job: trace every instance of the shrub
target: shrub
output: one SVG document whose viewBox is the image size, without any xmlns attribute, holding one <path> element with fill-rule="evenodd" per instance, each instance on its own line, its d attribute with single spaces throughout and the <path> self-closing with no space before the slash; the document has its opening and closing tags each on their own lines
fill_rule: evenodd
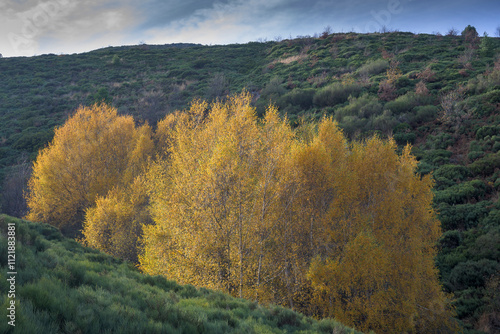
<svg viewBox="0 0 500 334">
<path fill-rule="evenodd" d="M 313 104 L 313 98 L 316 90 L 308 88 L 310 89 L 294 89 L 290 92 L 286 94 L 280 99 L 279 104 L 280 106 L 285 107 L 288 105 L 299 106 L 304 110 L 311 108 Z"/>
<path fill-rule="evenodd" d="M 394 139 L 398 145 L 404 146 L 405 145 L 409 143 L 410 144 L 414 144 L 414 143 L 416 139 L 416 134 L 412 132 L 409 132 L 405 133 L 398 133 L 394 134 Z"/>
<path fill-rule="evenodd" d="M 483 151 L 472 151 L 468 153 L 468 159 L 472 161 L 473 161 L 485 155 Z"/>
<path fill-rule="evenodd" d="M 338 104 L 343 103 L 347 101 L 350 95 L 357 96 L 361 91 L 361 87 L 358 85 L 353 83 L 344 85 L 340 83 L 335 83 L 330 85 L 323 88 L 316 92 L 313 98 L 313 105 L 320 107 L 334 106 Z"/>
<path fill-rule="evenodd" d="M 365 94 L 360 97 L 356 98 L 356 97 L 349 96 L 349 103 L 347 106 L 337 109 L 335 113 L 335 119 L 340 122 L 342 121 L 343 117 L 348 116 L 356 116 L 359 118 L 369 118 L 372 116 L 379 115 L 382 111 L 382 105 L 379 103 L 377 98 L 373 96 L 369 96 L 368 94 Z"/>
<path fill-rule="evenodd" d="M 418 95 L 413 92 L 409 92 L 404 95 L 400 96 L 393 101 L 386 103 L 385 108 L 392 112 L 396 115 L 412 111 L 414 107 L 421 105 L 428 104 L 431 98 L 427 96 Z"/>
<path fill-rule="evenodd" d="M 464 263 L 459 263 L 451 272 L 449 280 L 456 290 L 460 290 L 475 287 L 475 288 L 484 287 L 488 278 L 500 269 L 500 264 L 496 261 L 485 259 L 477 261 L 468 261 Z"/>
<path fill-rule="evenodd" d="M 476 138 L 477 140 L 481 140 L 488 136 L 500 135 L 500 126 L 498 125 L 494 125 L 492 126 L 484 126 L 480 128 L 476 131 Z"/>
<path fill-rule="evenodd" d="M 469 175 L 470 177 L 470 172 L 468 168 L 464 166 L 447 164 L 448 165 L 443 165 L 438 168 L 438 169 L 434 171 L 434 177 L 441 177 L 446 178 L 450 180 L 457 181 L 461 181 L 465 180 Z"/>
<path fill-rule="evenodd" d="M 387 110 L 385 111 L 384 111 L 382 115 L 376 116 L 371 119 L 370 129 L 371 128 L 375 130 L 378 130 L 384 133 L 388 133 L 398 124 L 397 120 L 393 117 L 391 112 Z"/>
<path fill-rule="evenodd" d="M 452 154 L 453 153 L 444 149 L 434 149 L 432 150 L 428 150 L 425 155 L 423 159 L 435 165 L 440 165 L 449 163 L 449 158 L 450 158 Z"/>
<path fill-rule="evenodd" d="M 358 75 L 363 76 L 369 76 L 379 74 L 385 72 L 389 67 L 389 63 L 387 60 L 383 59 L 379 59 L 375 60 L 369 61 L 360 67 L 357 71 Z"/>
<path fill-rule="evenodd" d="M 475 175 L 480 175 L 485 176 L 492 175 L 495 171 L 495 170 L 500 168 L 500 153 L 496 153 L 494 154 L 489 154 L 482 158 L 473 162 L 473 163 L 468 166 L 471 172 Z"/>
<path fill-rule="evenodd" d="M 426 105 L 424 106 L 418 106 L 414 108 L 414 112 L 416 113 L 414 118 L 415 122 L 419 124 L 428 122 L 432 121 L 436 118 L 438 113 L 438 109 L 436 106 L 430 105 Z"/>
<path fill-rule="evenodd" d="M 369 120 L 365 119 L 361 119 L 357 116 L 345 116 L 343 119 L 342 123 L 340 123 L 340 127 L 344 130 L 344 133 L 348 136 L 352 138 L 354 136 L 358 133 L 358 134 L 364 130 Z"/>
<path fill-rule="evenodd" d="M 462 242 L 462 236 L 460 231 L 456 230 L 450 230 L 452 231 L 448 231 L 444 232 L 439 241 L 440 246 L 442 249 L 446 249 L 450 250 L 455 248 L 459 246 Z"/>
<path fill-rule="evenodd" d="M 453 186 L 441 191 L 437 191 L 434 198 L 435 203 L 439 203 L 443 202 L 451 205 L 456 204 L 460 204 L 473 199 L 479 200 L 485 195 L 487 190 L 486 185 L 483 181 L 479 180 L 471 180 L 473 181 L 466 182 Z"/>
<path fill-rule="evenodd" d="M 472 254 L 474 259 L 478 259 L 476 260 L 485 259 L 496 260 L 500 259 L 500 226 L 496 226 L 486 230 L 485 233 L 477 238 L 474 244 L 470 249 L 471 256 Z"/>
<path fill-rule="evenodd" d="M 444 230 L 467 229 L 477 226 L 484 218 L 488 216 L 490 202 L 486 201 L 482 201 L 474 204 L 469 203 L 465 204 L 461 204 L 451 205 L 447 203 L 440 203 L 438 209 L 441 222 Z"/>
<path fill-rule="evenodd" d="M 391 101 L 395 99 L 397 95 L 396 94 L 396 88 L 393 83 L 388 80 L 384 80 L 379 83 L 378 96 L 381 100 L 387 101 Z"/>
</svg>

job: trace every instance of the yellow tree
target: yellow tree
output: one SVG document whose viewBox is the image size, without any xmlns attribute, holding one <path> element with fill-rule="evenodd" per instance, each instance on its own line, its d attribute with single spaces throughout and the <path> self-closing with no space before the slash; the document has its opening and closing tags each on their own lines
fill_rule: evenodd
<svg viewBox="0 0 500 334">
<path fill-rule="evenodd" d="M 322 306 L 323 315 L 332 316 L 363 331 L 390 332 L 420 331 L 424 328 L 436 328 L 452 330 L 454 325 L 450 320 L 451 312 L 447 307 L 446 297 L 442 291 L 433 262 L 436 252 L 435 246 L 440 234 L 439 224 L 432 209 L 432 182 L 429 176 L 421 178 L 415 173 L 416 159 L 410 155 L 410 147 L 406 147 L 401 156 L 397 155 L 394 141 L 384 141 L 373 137 L 364 143 L 354 143 L 344 157 L 345 165 L 340 169 L 342 177 L 334 179 L 331 187 L 335 190 L 329 207 L 323 218 L 327 238 L 325 242 L 326 252 L 321 253 L 312 261 L 308 276 L 315 291 L 315 303 Z"/>
<path fill-rule="evenodd" d="M 53 140 L 45 149 L 41 150 L 34 164 L 27 197 L 29 212 L 26 219 L 48 223 L 60 228 L 69 235 L 76 235 L 81 228 L 86 209 L 93 206 L 98 196 L 104 196 L 115 187 L 132 182 L 147 160 L 145 156 L 151 147 L 148 143 L 149 127 L 136 128 L 132 116 L 118 116 L 116 109 L 103 104 L 87 107 L 80 107 L 73 116 L 68 119 L 63 126 L 56 128 Z"/>
<path fill-rule="evenodd" d="M 258 120 L 254 108 L 250 106 L 250 94 L 244 93 L 229 99 L 224 103 L 215 103 L 210 106 L 203 102 L 195 102 L 186 113 L 177 115 L 177 120 L 167 119 L 161 122 L 160 131 L 173 131 L 172 135 L 158 133 L 157 138 L 166 144 L 167 152 L 161 156 L 166 157 L 153 166 L 148 174 L 153 216 L 156 225 L 145 227 L 144 242 L 145 247 L 141 262 L 142 268 L 149 273 L 162 274 L 180 281 L 224 290 L 233 294 L 262 300 L 270 297 L 269 286 L 279 273 L 276 257 L 270 253 L 270 240 L 277 237 L 276 222 L 282 218 L 279 212 L 283 198 L 280 191 L 285 185 L 285 175 L 282 171 L 294 134 L 285 121 L 279 118 L 275 109 L 271 107 L 261 125 Z"/>
</svg>

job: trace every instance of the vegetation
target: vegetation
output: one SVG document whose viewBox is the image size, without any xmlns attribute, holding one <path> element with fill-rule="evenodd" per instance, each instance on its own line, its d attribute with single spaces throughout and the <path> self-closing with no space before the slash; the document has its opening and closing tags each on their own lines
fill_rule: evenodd
<svg viewBox="0 0 500 334">
<path fill-rule="evenodd" d="M 162 151 L 148 169 L 136 167 L 147 163 L 153 150 L 151 137 L 146 131 L 127 153 L 127 140 L 122 141 L 122 159 L 115 155 L 113 161 L 133 161 L 131 174 L 127 167 L 120 172 L 125 176 L 144 172 L 133 178 L 115 180 L 116 165 L 98 157 L 107 156 L 119 127 L 126 128 L 134 139 L 133 129 L 106 105 L 81 110 L 56 132 L 54 139 L 36 161 L 30 183 L 29 216 L 44 217 L 38 206 L 31 204 L 33 197 L 41 202 L 55 196 L 46 189 L 68 188 L 68 178 L 43 176 L 45 159 L 63 147 L 76 152 L 88 152 L 85 147 L 95 147 L 92 164 L 100 168 L 98 174 L 88 173 L 89 183 L 116 184 L 104 197 L 95 197 L 85 209 L 82 243 L 134 262 L 139 253 L 140 268 L 148 274 L 160 274 L 181 283 L 218 290 L 266 304 L 280 304 L 315 316 L 332 317 L 362 330 L 419 331 L 456 330 L 452 309 L 440 285 L 433 260 L 436 253 L 436 244 L 441 232 L 432 207 L 432 179 L 415 175 L 417 163 L 407 145 L 398 158 L 395 141 L 383 141 L 376 137 L 349 145 L 335 121 L 325 118 L 303 138 L 296 137 L 287 120 L 280 118 L 276 108 L 270 107 L 259 122 L 249 93 L 245 92 L 210 105 L 202 101 L 195 101 L 189 110 L 170 114 L 160 122 L 154 136 Z M 50 159 L 57 164 L 52 170 L 69 171 L 78 159 L 68 154 L 66 160 Z M 77 136 L 79 149 L 73 148 L 74 138 L 59 136 L 72 128 L 74 121 L 85 135 Z M 107 114 L 115 117 L 105 117 L 107 127 L 93 127 Z M 73 192 L 61 194 L 68 197 Z"/>
<path fill-rule="evenodd" d="M 176 45 L 108 48 L 78 55 L 47 55 L 29 58 L 0 58 L 0 100 L 0 170 L 4 178 L 2 189 L 2 211 L 20 216 L 27 210 L 21 196 L 29 175 L 29 164 L 54 136 L 54 127 L 62 124 L 79 105 L 91 105 L 95 102 L 108 102 L 118 110 L 118 115 L 133 115 L 138 129 L 147 121 L 158 136 L 152 136 L 159 155 L 171 144 L 171 138 L 158 129 L 175 125 L 157 121 L 175 110 L 186 109 L 194 98 L 214 99 L 247 88 L 260 118 L 265 113 L 269 103 L 273 103 L 305 141 L 311 140 L 316 124 L 325 114 L 334 117 L 350 140 L 370 138 L 373 134 L 392 135 L 400 152 L 407 143 L 413 143 L 412 152 L 418 159 L 418 172 L 422 175 L 434 174 L 434 205 L 444 233 L 439 242 L 436 260 L 441 282 L 446 291 L 454 294 L 457 315 L 467 333 L 493 331 L 498 313 L 498 257 L 500 210 L 497 200 L 500 181 L 498 162 L 500 123 L 498 115 L 500 100 L 500 39 L 486 36 L 480 37 L 474 27 L 468 27 L 461 33 L 452 30 L 445 36 L 392 32 L 381 34 L 326 34 L 321 38 L 303 37 L 275 42 L 222 46 Z M 134 195 L 126 186 L 113 190 L 107 189 L 98 195 L 100 209 L 93 210 L 94 222 L 105 212 L 113 212 L 116 221 L 142 221 L 144 216 L 126 213 L 119 217 L 116 209 L 125 204 L 135 210 L 143 207 L 148 200 L 139 189 Z M 116 255 L 134 258 L 118 249 Z"/>
<path fill-rule="evenodd" d="M 16 264 L 17 268 L 15 297 L 16 313 L 15 327 L 8 325 L 6 321 L 0 321 L 0 332 L 6 333 L 218 333 L 359 333 L 332 320 L 325 319 L 318 321 L 279 306 L 264 307 L 254 302 L 231 297 L 225 294 L 204 289 L 197 289 L 191 285 L 180 285 L 161 276 L 151 276 L 141 273 L 129 263 L 117 259 L 92 249 L 83 247 L 73 240 L 63 237 L 57 229 L 48 225 L 23 221 L 1 214 L 0 219 L 1 280 L 0 291 L 2 298 L 1 317 L 7 319 L 9 283 L 6 278 L 7 268 L 7 223 L 16 224 Z"/>
</svg>

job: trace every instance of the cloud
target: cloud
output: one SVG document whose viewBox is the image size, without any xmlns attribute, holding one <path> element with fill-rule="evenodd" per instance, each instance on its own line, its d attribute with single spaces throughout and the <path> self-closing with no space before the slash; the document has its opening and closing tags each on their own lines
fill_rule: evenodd
<svg viewBox="0 0 500 334">
<path fill-rule="evenodd" d="M 268 34 L 286 33 L 290 32 L 298 27 L 310 22 L 307 13 L 311 11 L 317 1 L 306 2 L 302 1 L 276 0 L 236 0 L 227 2 L 214 1 L 208 5 L 206 1 L 201 8 L 187 6 L 183 9 L 182 14 L 173 20 L 169 20 L 172 16 L 168 8 L 162 7 L 165 12 L 165 19 L 161 20 L 161 13 L 156 14 L 154 22 L 147 22 L 146 39 L 148 43 L 186 42 L 209 43 L 220 44 L 254 40 L 260 37 L 276 37 Z M 173 12 L 181 13 L 174 7 Z"/>
<path fill-rule="evenodd" d="M 39 1 L 29 0 L 20 2 L 10 1 L 4 2 L 0 17 L 2 31 L 6 31 L 1 41 L 3 49 L 7 45 L 7 50 L 17 55 L 32 55 L 36 53 L 50 52 L 50 48 L 54 45 L 47 42 L 59 44 L 62 48 L 66 45 L 75 45 L 87 43 L 103 33 L 111 37 L 124 36 L 128 28 L 134 25 L 137 21 L 136 12 L 131 1 L 118 1 L 110 0 L 106 1 L 94 0 L 81 1 L 75 0 L 53 0 Z"/>
<path fill-rule="evenodd" d="M 488 0 L 477 0 L 474 4 L 466 0 L 447 1 L 425 0 L 420 1 L 410 0 L 182 0 L 145 0 L 141 1 L 127 0 L 0 0 L 0 52 L 6 56 L 66 52 L 64 53 L 81 52 L 109 45 L 136 44 L 140 41 L 155 44 L 162 44 L 178 42 L 192 42 L 206 44 L 244 43 L 262 38 L 273 39 L 279 36 L 284 38 L 321 33 L 327 25 L 337 32 L 355 31 L 360 32 L 371 32 L 384 27 L 405 31 L 422 32 L 445 31 L 453 26 L 461 30 L 468 24 L 475 25 L 480 33 L 486 28 L 491 35 L 499 23 L 495 15 L 500 9 L 500 2 L 493 4 Z M 399 4 L 400 10 L 392 12 L 388 9 L 395 4 Z"/>
</svg>

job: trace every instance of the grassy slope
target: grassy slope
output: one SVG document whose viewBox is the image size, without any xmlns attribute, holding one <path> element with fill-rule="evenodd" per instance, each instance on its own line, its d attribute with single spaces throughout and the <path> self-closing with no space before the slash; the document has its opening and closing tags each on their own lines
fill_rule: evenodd
<svg viewBox="0 0 500 334">
<path fill-rule="evenodd" d="M 117 107 L 119 111 L 153 123 L 167 112 L 184 107 L 195 97 L 211 99 L 225 93 L 237 92 L 246 87 L 257 96 L 256 105 L 260 113 L 271 100 L 295 123 L 301 118 L 318 119 L 322 114 L 334 115 L 349 135 L 362 137 L 374 133 L 393 134 L 398 144 L 413 143 L 421 174 L 434 172 L 436 187 L 435 205 L 444 230 L 437 262 L 445 290 L 455 293 L 458 316 L 463 320 L 467 330 L 486 329 L 487 318 L 500 313 L 493 277 L 499 277 L 500 239 L 500 205 L 497 200 L 500 184 L 500 68 L 493 71 L 496 57 L 500 54 L 500 38 L 489 38 L 489 48 L 470 49 L 462 36 L 440 36 L 407 33 L 365 34 L 332 34 L 325 39 L 301 38 L 276 42 L 221 46 L 180 45 L 107 48 L 77 55 L 46 55 L 37 57 L 0 59 L 0 173 L 9 176 L 22 153 L 34 159 L 37 150 L 50 140 L 54 126 L 62 123 L 77 106 L 104 99 Z M 457 106 L 470 115 L 457 126 L 439 122 L 440 97 L 461 85 L 469 88 Z M 386 69 L 390 62 L 397 65 L 401 75 L 395 82 L 397 98 L 393 101 L 385 101 L 378 98 L 379 83 L 386 78 Z M 429 94 L 426 98 L 416 98 L 413 94 L 421 74 L 428 67 L 433 74 L 426 84 Z M 330 86 L 351 80 L 355 82 L 354 99 L 349 100 Z"/>
<path fill-rule="evenodd" d="M 181 285 L 158 276 L 152 277 L 141 273 L 131 265 L 94 250 L 83 247 L 73 240 L 63 237 L 58 230 L 48 225 L 31 223 L 1 214 L 0 219 L 0 294 L 2 298 L 0 332 L 5 333 L 93 333 L 240 333 L 354 333 L 356 332 L 331 320 L 317 321 L 281 307 L 263 307 L 254 302 L 233 298 L 222 293 Z M 16 324 L 15 329 L 8 325 L 6 319 L 9 285 L 5 276 L 7 272 L 7 226 L 9 222 L 15 222 L 17 243 L 16 250 Z"/>
</svg>

